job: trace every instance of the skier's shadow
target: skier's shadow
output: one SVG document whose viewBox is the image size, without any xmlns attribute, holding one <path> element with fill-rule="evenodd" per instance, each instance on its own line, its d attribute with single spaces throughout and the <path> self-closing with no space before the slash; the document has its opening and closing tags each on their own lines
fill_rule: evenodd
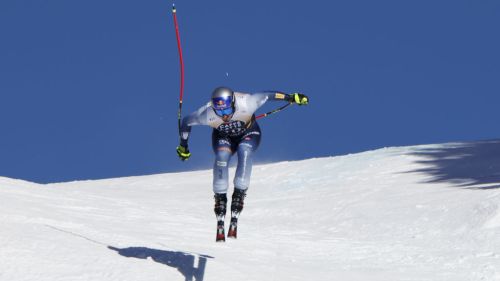
<svg viewBox="0 0 500 281">
<path fill-rule="evenodd" d="M 176 268 L 185 278 L 185 281 L 203 281 L 207 260 L 214 257 L 206 255 L 195 255 L 183 252 L 160 250 L 143 247 L 137 247 L 119 248 L 108 246 L 108 248 L 117 252 L 122 256 L 143 259 L 151 258 L 153 261 L 164 264 L 168 266 Z M 198 258 L 197 266 L 195 268 L 195 261 Z"/>
<path fill-rule="evenodd" d="M 500 140 L 488 140 L 468 143 L 458 143 L 446 144 L 440 147 L 434 148 L 419 148 L 411 154 L 418 156 L 421 159 L 416 162 L 425 166 L 409 172 L 423 173 L 431 176 L 426 182 L 436 183 L 445 182 L 451 183 L 456 186 L 471 189 L 493 189 L 500 188 Z"/>
</svg>

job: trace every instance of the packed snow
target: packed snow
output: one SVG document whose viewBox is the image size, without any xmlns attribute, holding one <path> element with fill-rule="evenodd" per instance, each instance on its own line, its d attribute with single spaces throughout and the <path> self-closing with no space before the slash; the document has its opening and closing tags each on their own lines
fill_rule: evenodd
<svg viewBox="0 0 500 281">
<path fill-rule="evenodd" d="M 216 218 L 213 212 L 212 175 L 210 170 L 101 180 L 60 183 L 42 185 L 8 178 L 0 178 L 0 281 L 32 280 L 41 281 L 72 280 L 147 281 L 276 280 L 371 280 L 433 280 L 500 280 L 500 141 L 475 142 L 387 148 L 350 155 L 262 165 L 255 166 L 244 209 L 239 220 L 238 239 L 215 243 Z"/>
</svg>

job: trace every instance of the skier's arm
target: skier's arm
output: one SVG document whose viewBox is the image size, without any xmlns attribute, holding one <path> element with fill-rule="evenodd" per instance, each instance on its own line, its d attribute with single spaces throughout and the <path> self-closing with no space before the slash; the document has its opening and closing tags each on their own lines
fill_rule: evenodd
<svg viewBox="0 0 500 281">
<path fill-rule="evenodd" d="M 207 113 L 207 106 L 205 106 L 183 118 L 181 123 L 180 132 L 179 130 L 180 138 L 180 143 L 177 149 L 178 156 L 183 160 L 187 160 L 191 155 L 188 148 L 188 141 L 190 134 L 191 130 L 191 126 L 198 125 L 206 125 Z"/>
<path fill-rule="evenodd" d="M 198 125 L 207 125 L 207 108 L 211 105 L 207 104 L 196 111 L 183 118 L 181 123 L 180 132 L 180 144 L 183 146 L 187 147 L 189 137 L 191 130 L 191 126 Z"/>
<path fill-rule="evenodd" d="M 303 105 L 308 103 L 308 97 L 304 95 L 299 93 L 287 94 L 282 92 L 276 91 L 267 91 L 265 92 L 261 92 L 252 94 L 251 98 L 253 99 L 256 104 L 257 108 L 261 107 L 263 104 L 270 100 L 273 101 L 284 101 L 292 103 L 296 103 L 300 105 Z"/>
<path fill-rule="evenodd" d="M 179 133 L 180 137 L 180 145 L 186 147 L 187 149 L 188 145 L 188 142 L 189 136 L 191 132 L 191 126 L 195 124 L 196 122 L 196 116 L 193 116 L 193 114 L 190 114 L 182 119 L 181 125 Z"/>
</svg>

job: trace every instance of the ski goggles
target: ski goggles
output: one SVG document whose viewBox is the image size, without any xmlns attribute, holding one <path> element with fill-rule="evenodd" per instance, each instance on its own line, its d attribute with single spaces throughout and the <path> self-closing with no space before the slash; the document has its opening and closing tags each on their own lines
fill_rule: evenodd
<svg viewBox="0 0 500 281">
<path fill-rule="evenodd" d="M 218 98 L 214 98 L 212 101 L 212 106 L 215 112 L 218 116 L 230 115 L 233 114 L 234 110 L 232 104 L 233 106 L 233 99 L 230 97 L 220 97 Z"/>
<path fill-rule="evenodd" d="M 232 107 L 228 107 L 230 108 L 222 109 L 214 109 L 215 113 L 219 116 L 229 115 L 233 114 L 234 111 Z"/>
</svg>

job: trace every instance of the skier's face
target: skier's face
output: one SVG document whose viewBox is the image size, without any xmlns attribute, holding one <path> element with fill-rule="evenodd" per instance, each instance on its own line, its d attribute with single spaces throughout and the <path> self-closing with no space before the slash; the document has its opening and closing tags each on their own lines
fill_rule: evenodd
<svg viewBox="0 0 500 281">
<path fill-rule="evenodd" d="M 224 116 L 228 115 L 229 116 L 233 114 L 234 110 L 231 104 L 226 108 L 218 109 L 214 109 L 216 114 L 221 117 Z"/>
<path fill-rule="evenodd" d="M 217 101 L 213 101 L 213 107 L 215 112 L 224 122 L 228 122 L 231 118 L 232 117 L 234 112 L 234 108 L 232 103 L 231 100 L 225 102 L 221 100 Z"/>
<path fill-rule="evenodd" d="M 234 111 L 233 102 L 234 104 L 233 96 L 222 96 L 220 97 L 212 98 L 212 106 L 214 110 L 214 112 L 226 122 L 231 119 L 232 114 L 233 115 Z"/>
</svg>

